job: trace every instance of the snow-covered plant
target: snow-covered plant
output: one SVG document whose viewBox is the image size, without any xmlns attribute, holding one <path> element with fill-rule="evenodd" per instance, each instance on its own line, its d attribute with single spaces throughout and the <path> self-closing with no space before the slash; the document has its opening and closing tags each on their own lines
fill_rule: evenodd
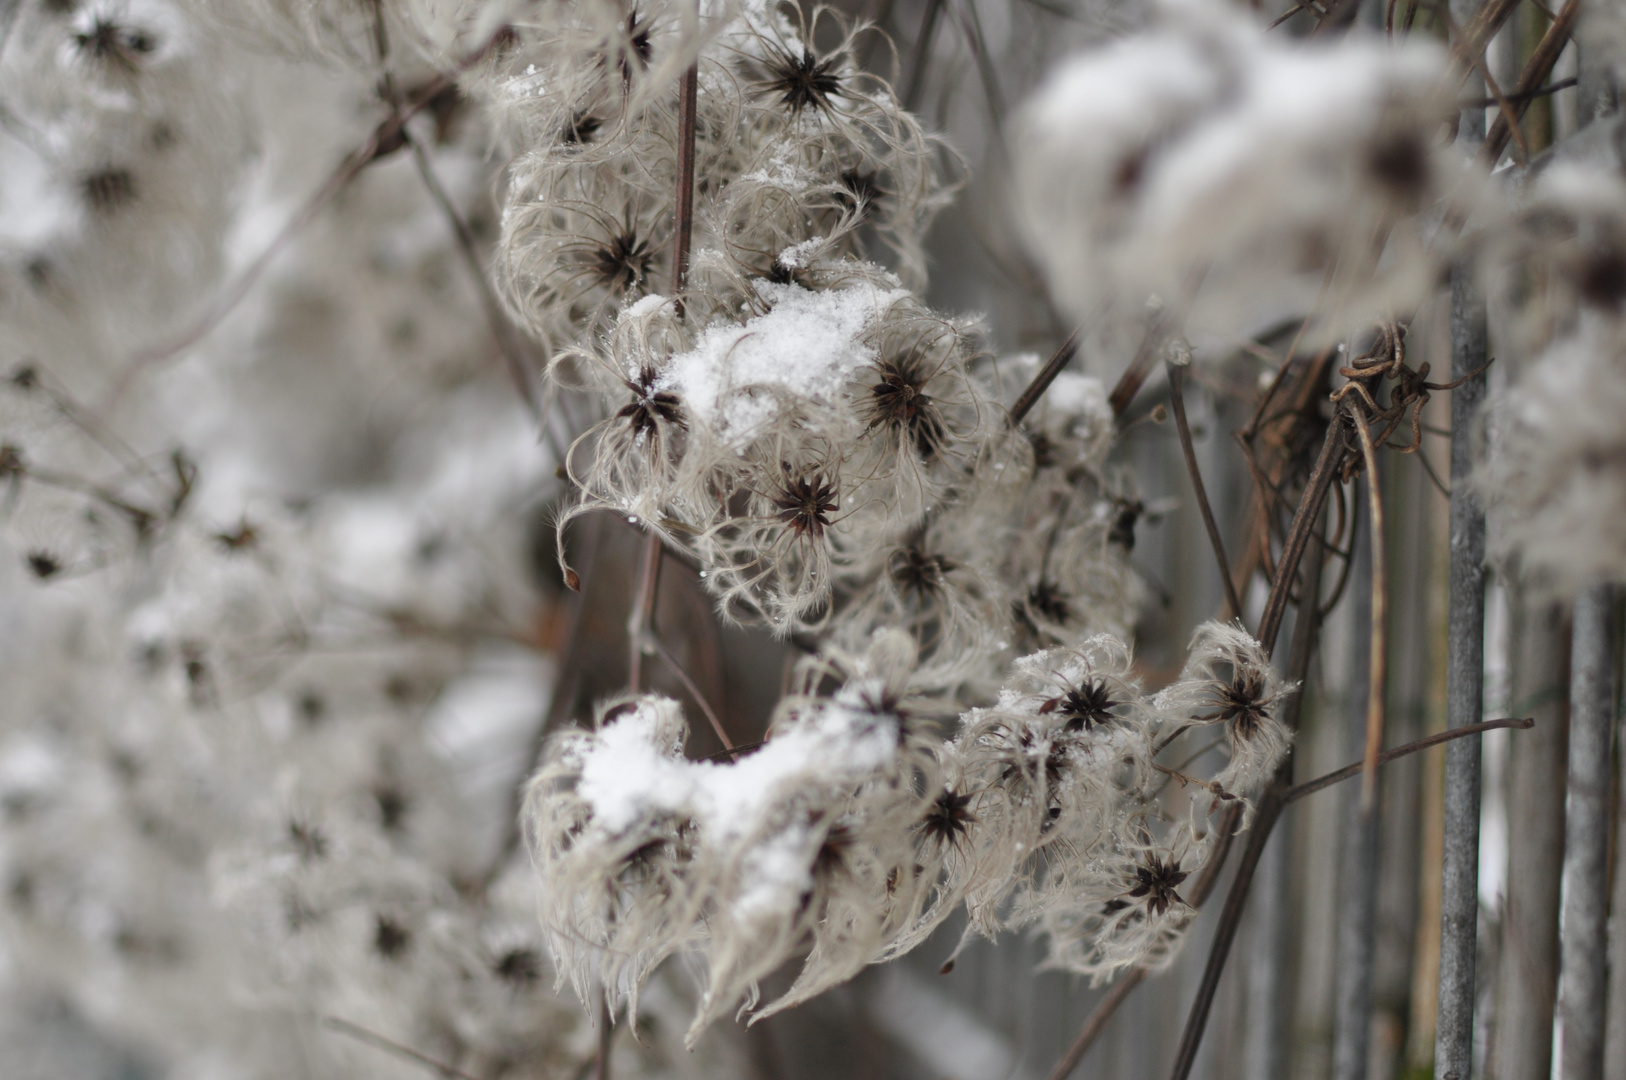
<svg viewBox="0 0 1626 1080">
<path fill-rule="evenodd" d="M 59 1001 L 154 1078 L 563 1075 L 754 1076 L 725 1018 L 769 1018 L 921 948 L 943 964 L 1012 932 L 1042 939 L 1046 965 L 1100 985 L 1174 963 L 1233 846 L 1248 845 L 1239 897 L 1293 788 L 1297 718 L 1322 623 L 1351 589 L 1370 593 L 1375 624 L 1362 813 L 1370 814 L 1384 732 L 1384 462 L 1424 454 L 1430 396 L 1483 381 L 1482 294 L 1510 362 L 1449 494 L 1489 504 L 1502 569 L 1564 597 L 1626 578 L 1626 204 L 1615 127 L 1539 159 L 1517 118 L 1567 85 L 1545 85 L 1572 30 L 1583 38 L 1579 87 L 1606 113 L 1621 69 L 1621 17 L 1564 7 L 1509 91 L 1481 64 L 1505 4 L 1466 19 L 1390 4 L 1387 37 L 1349 28 L 1350 4 L 1276 5 L 1277 25 L 1225 0 L 1156 0 L 1076 12 L 1048 74 L 937 0 L 911 50 L 846 6 L 778 0 L 14 0 L 0 3 L 0 885 L 0 1001 Z M 1220 614 L 1165 586 L 1135 534 L 1163 486 L 1145 472 L 1172 430 L 1222 578 Z M 1193 441 L 1237 410 L 1187 415 L 1186 381 L 1253 414 L 1238 433 L 1253 502 L 1215 515 Z M 939 20 L 960 22 L 993 124 L 959 154 Z M 974 205 L 928 236 L 955 199 L 1009 189 L 1009 216 Z M 1430 351 L 1433 323 L 1452 324 L 1454 371 Z M 985 263 L 1015 284 L 1019 303 L 977 277 Z M 1356 477 L 1377 529 L 1353 528 Z M 1006 117 L 1001 78 L 1030 97 Z"/>
<path fill-rule="evenodd" d="M 1253 798 L 1286 754 L 1289 741 L 1276 715 L 1285 696 L 1253 640 L 1235 626 L 1210 624 L 1200 629 L 1187 670 L 1171 690 L 1150 697 L 1140 690 L 1125 643 L 1106 635 L 1021 658 L 994 704 L 964 713 L 956 735 L 932 734 L 944 701 L 920 690 L 913 644 L 900 630 L 878 633 L 866 655 L 810 657 L 797 681 L 808 689 L 785 697 L 765 745 L 726 762 L 684 758 L 685 725 L 676 702 L 649 694 L 603 710 L 596 732 L 561 733 L 530 787 L 526 811 L 533 854 L 543 881 L 543 921 L 552 949 L 580 993 L 597 983 L 633 999 L 658 962 L 683 949 L 703 957 L 706 987 L 689 1036 L 733 1009 L 765 1017 L 854 975 L 862 966 L 912 950 L 960 906 L 970 914 L 967 936 L 1039 922 L 1052 941 L 1052 964 L 1101 978 L 1127 965 L 1158 966 L 1171 960 L 1192 910 L 1175 888 L 1202 867 L 1209 850 L 1208 819 L 1228 801 Z M 1183 785 L 1197 783 L 1207 798 L 1172 798 L 1152 759 L 1189 725 L 1224 723 L 1229 761 L 1207 781 L 1165 769 Z M 801 964 L 800 974 L 782 999 L 758 1010 L 756 981 L 789 962 Z"/>
</svg>

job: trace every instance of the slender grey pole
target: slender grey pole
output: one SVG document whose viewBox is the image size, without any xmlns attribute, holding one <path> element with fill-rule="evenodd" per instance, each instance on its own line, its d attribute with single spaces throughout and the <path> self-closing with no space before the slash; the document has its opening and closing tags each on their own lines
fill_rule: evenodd
<svg viewBox="0 0 1626 1080">
<path fill-rule="evenodd" d="M 1605 1048 L 1605 1080 L 1626 1080 L 1626 796 L 1617 799 L 1615 832 L 1616 840 L 1612 912 L 1609 930 L 1609 963 L 1610 973 L 1609 1000 L 1613 1005 L 1608 1014 Z M 1617 755 L 1617 792 L 1626 792 L 1626 743 L 1622 743 L 1622 753 Z M 1621 717 L 1617 715 L 1615 722 L 1618 731 L 1621 727 Z M 1626 740 L 1626 730 L 1617 737 Z M 1617 655 L 1621 644 L 1616 641 Z"/>
<path fill-rule="evenodd" d="M 1361 785 L 1350 783 L 1341 794 L 1340 812 L 1344 819 L 1339 856 L 1333 1071 L 1333 1080 L 1367 1080 L 1378 872 L 1378 799 L 1363 808 Z M 1351 638 L 1349 680 L 1342 722 L 1345 726 L 1344 757 L 1358 761 L 1365 752 L 1371 654 L 1372 585 L 1371 516 L 1358 511 L 1355 562 L 1348 586 Z"/>
<path fill-rule="evenodd" d="M 1551 1080 L 1554 1018 L 1558 987 L 1560 887 L 1564 845 L 1564 795 L 1567 768 L 1568 652 L 1569 634 L 1563 605 L 1539 601 L 1515 586 L 1510 654 L 1511 700 L 1507 715 L 1534 717 L 1535 727 L 1521 734 L 1508 756 L 1508 860 L 1498 965 L 1496 1018 L 1491 1049 L 1497 1080 Z"/>
<path fill-rule="evenodd" d="M 1444 840 L 1441 895 L 1442 917 L 1434 1075 L 1441 1080 L 1467 1080 L 1472 1074 L 1472 1059 L 1478 905 L 1478 863 L 1481 775 L 1480 739 L 1459 739 L 1447 745 L 1444 790 Z M 1452 394 L 1451 481 L 1448 602 L 1447 727 L 1453 729 L 1482 719 L 1485 526 L 1484 512 L 1467 481 L 1474 462 L 1470 434 L 1486 384 L 1482 373 L 1461 384 Z M 1471 265 L 1461 260 L 1451 270 L 1450 330 L 1453 378 L 1461 378 L 1483 367 L 1487 358 L 1486 309 Z M 1484 110 L 1475 108 L 1462 113 L 1458 138 L 1470 152 L 1484 139 Z M 1477 0 L 1457 0 L 1450 8 L 1460 24 L 1478 8 Z"/>
<path fill-rule="evenodd" d="M 1262 855 L 1253 889 L 1251 953 L 1247 981 L 1246 1030 L 1244 1036 L 1244 1077 L 1248 1080 L 1288 1080 L 1291 1054 L 1292 973 L 1295 921 L 1292 917 L 1292 892 L 1293 828 L 1285 827 L 1274 830 Z"/>
<path fill-rule="evenodd" d="M 1560 1077 L 1564 1080 L 1598 1080 L 1602 1077 L 1607 991 L 1606 940 L 1610 769 L 1612 725 L 1611 595 L 1608 586 L 1593 586 L 1575 598 L 1572 629 L 1568 790 L 1564 867 L 1559 1016 L 1561 1021 Z"/>
</svg>

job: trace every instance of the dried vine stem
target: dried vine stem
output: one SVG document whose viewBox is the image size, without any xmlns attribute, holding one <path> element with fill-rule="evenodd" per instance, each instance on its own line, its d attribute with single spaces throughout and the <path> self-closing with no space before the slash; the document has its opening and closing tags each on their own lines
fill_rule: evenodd
<svg viewBox="0 0 1626 1080">
<path fill-rule="evenodd" d="M 482 265 L 473 232 L 434 171 L 427 151 L 420 140 L 403 127 L 402 133 L 412 153 L 415 165 L 426 188 L 451 227 L 461 256 L 479 295 L 481 307 L 516 390 L 532 415 L 539 423 L 543 420 L 541 407 L 532 382 L 533 365 L 520 333 L 505 314 Z M 556 458 L 563 461 L 566 449 L 559 445 L 552 427 L 542 422 L 543 434 L 554 444 L 551 448 Z"/>
<path fill-rule="evenodd" d="M 1075 330 L 1036 374 L 1014 403 L 1009 414 L 1009 422 L 1012 427 L 1018 426 L 1061 372 L 1071 361 L 1078 351 L 1081 330 Z"/>
<path fill-rule="evenodd" d="M 1375 803 L 1361 799 L 1363 784 L 1349 797 L 1339 800 L 1340 833 L 1337 853 L 1339 886 L 1335 906 L 1336 916 L 1332 1080 L 1366 1080 L 1369 1069 L 1369 1046 L 1379 843 Z M 1371 708 L 1374 641 L 1374 560 L 1370 515 L 1359 513 L 1359 493 L 1352 491 L 1355 521 L 1351 538 L 1353 553 L 1346 567 L 1354 581 L 1351 599 L 1350 687 L 1341 726 L 1346 727 L 1345 741 L 1354 743 L 1354 756 L 1365 768 L 1368 764 L 1368 732 Z"/>
<path fill-rule="evenodd" d="M 920 92 L 923 88 L 926 69 L 926 61 L 936 35 L 944 0 L 927 0 L 921 28 L 916 37 L 910 69 L 910 81 L 902 98 L 905 108 L 912 112 L 916 111 Z"/>
<path fill-rule="evenodd" d="M 1289 753 L 1258 803 L 1255 819 L 1219 919 L 1203 975 L 1184 1030 L 1172 1074 L 1175 1080 L 1185 1080 L 1193 1065 L 1215 994 L 1238 930 L 1251 883 L 1273 829 L 1285 805 L 1284 796 L 1294 761 Z M 1320 591 L 1324 559 L 1315 557 L 1302 565 L 1300 598 L 1289 657 L 1289 678 L 1299 681 L 1301 689 L 1286 700 L 1282 720 L 1292 730 L 1296 730 L 1302 701 L 1302 680 L 1307 676 L 1321 630 Z M 1337 446 L 1338 424 L 1332 424 L 1318 466 L 1325 461 L 1327 446 Z M 1308 487 L 1298 509 L 1301 515 L 1309 501 L 1314 486 Z M 1307 530 L 1320 520 L 1321 512 L 1318 508 Z M 1276 586 L 1285 588 L 1283 578 L 1279 577 Z"/>
<path fill-rule="evenodd" d="M 1483 66 L 1475 60 L 1483 56 L 1490 43 L 1505 22 L 1519 5 L 1522 0 L 1486 0 L 1462 26 L 1456 28 L 1451 50 L 1464 79 L 1476 68 Z"/>
<path fill-rule="evenodd" d="M 673 290 L 681 311 L 681 296 L 686 284 L 692 233 L 695 177 L 695 156 L 697 113 L 698 63 L 690 65 L 684 75 L 680 87 L 678 145 L 678 164 L 672 264 Z"/>
<path fill-rule="evenodd" d="M 635 694 L 644 690 L 644 669 L 643 660 L 646 653 L 652 651 L 653 621 L 661 568 L 663 546 L 657 533 L 651 529 L 646 533 L 642 553 L 638 592 L 634 602 L 629 623 L 629 668 L 628 687 Z"/>
<path fill-rule="evenodd" d="M 1580 0 L 1568 0 L 1556 16 L 1527 62 L 1512 93 L 1491 127 L 1481 150 L 1481 159 L 1492 166 L 1499 160 L 1510 137 L 1517 136 L 1517 125 L 1533 100 L 1544 90 L 1544 86 L 1573 32 L 1580 13 Z"/>
<path fill-rule="evenodd" d="M 596 1018 L 598 1026 L 596 1054 L 594 1064 L 594 1075 L 597 1080 L 610 1080 L 610 1066 L 612 1033 L 614 1018 L 606 988 L 600 986 L 597 996 Z"/>
<path fill-rule="evenodd" d="M 329 1017 L 322 1022 L 329 1029 L 379 1049 L 414 1062 L 437 1072 L 443 1077 L 452 1080 L 481 1080 L 476 1077 L 371 1030 L 338 1017 Z"/>
<path fill-rule="evenodd" d="M 1184 402 L 1183 389 L 1184 367 L 1171 361 L 1166 364 L 1171 405 L 1185 461 L 1200 512 L 1213 550 L 1224 587 L 1230 617 L 1240 617 L 1243 611 L 1219 529 L 1211 508 L 1196 456 Z"/>
<path fill-rule="evenodd" d="M 1048 1080 L 1066 1080 L 1105 1028 L 1118 1008 L 1145 979 L 1148 973 L 1145 968 L 1134 968 L 1123 975 L 1112 987 L 1086 1020 L 1079 1034 L 1050 1074 Z"/>
<path fill-rule="evenodd" d="M 1154 316 L 1149 325 L 1138 352 L 1120 377 L 1109 397 L 1109 403 L 1115 418 L 1122 417 L 1149 375 L 1162 334 L 1163 324 L 1161 316 Z"/>
<path fill-rule="evenodd" d="M 1331 487 L 1340 469 L 1344 455 L 1343 437 L 1336 423 L 1327 427 L 1322 447 L 1297 509 L 1281 554 L 1277 570 L 1256 637 L 1268 654 L 1272 651 L 1284 617 L 1294 573 L 1303 555 Z"/>
<path fill-rule="evenodd" d="M 682 293 L 685 287 L 692 231 L 693 215 L 698 66 L 695 62 L 684 73 L 679 92 L 677 167 L 672 267 L 672 290 L 680 315 L 682 311 Z M 629 688 L 636 693 L 643 690 L 643 656 L 650 646 L 646 636 L 651 634 L 660 570 L 664 547 L 658 534 L 651 528 L 645 537 L 639 593 L 629 627 L 630 656 L 629 663 Z"/>
<path fill-rule="evenodd" d="M 679 680 L 703 712 L 724 749 L 724 753 L 733 758 L 737 758 L 736 748 L 726 731 L 719 716 L 697 685 L 672 654 L 653 633 L 647 636 L 648 644 Z"/>
<path fill-rule="evenodd" d="M 1535 726 L 1535 720 L 1530 717 L 1489 720 L 1444 731 L 1381 753 L 1376 759 L 1379 767 L 1398 759 L 1445 743 L 1499 729 L 1515 729 L 1526 730 Z M 1364 760 L 1289 788 L 1283 797 L 1283 803 L 1291 803 L 1361 774 L 1367 765 Z"/>
</svg>

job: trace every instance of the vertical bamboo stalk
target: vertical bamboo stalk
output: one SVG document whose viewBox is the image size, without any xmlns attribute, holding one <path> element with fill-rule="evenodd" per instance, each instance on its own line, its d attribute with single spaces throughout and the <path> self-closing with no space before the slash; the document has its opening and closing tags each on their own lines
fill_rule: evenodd
<svg viewBox="0 0 1626 1080">
<path fill-rule="evenodd" d="M 1537 725 L 1520 739 L 1509 761 L 1508 861 L 1497 998 L 1497 1021 L 1491 1048 L 1497 1080 L 1549 1080 L 1551 1075 L 1553 1014 L 1557 995 L 1559 888 L 1564 843 L 1565 713 L 1565 642 L 1563 612 L 1556 604 L 1538 604 L 1515 595 L 1513 620 L 1511 714 L 1533 716 Z"/>
<path fill-rule="evenodd" d="M 1292 1002 L 1291 984 L 1294 920 L 1291 906 L 1293 843 L 1294 829 L 1289 825 L 1277 830 L 1263 852 L 1254 889 L 1256 895 L 1247 983 L 1246 1026 L 1244 1037 L 1244 1075 L 1250 1080 L 1285 1080 L 1289 1076 Z"/>
<path fill-rule="evenodd" d="M 1433 520 L 1446 506 L 1419 462 L 1396 458 L 1385 479 L 1385 507 L 1396 509 L 1387 531 L 1392 605 L 1388 637 L 1406 646 L 1391 648 L 1386 737 L 1391 746 L 1413 742 L 1424 737 L 1430 672 L 1443 665 L 1443 638 L 1436 643 L 1431 609 L 1436 591 L 1443 594 L 1444 574 L 1436 572 L 1436 551 L 1444 531 Z M 1371 1070 L 1381 1077 L 1394 1077 L 1405 1069 L 1421 894 L 1419 853 L 1422 829 L 1422 755 L 1384 765 L 1380 823 L 1372 985 Z"/>
<path fill-rule="evenodd" d="M 1565 1080 L 1598 1080 L 1602 1076 L 1606 995 L 1606 951 L 1608 814 L 1612 724 L 1611 597 L 1608 586 L 1593 586 L 1577 596 L 1573 612 L 1568 798 L 1566 814 L 1559 1016 L 1561 1021 L 1560 1076 Z"/>
<path fill-rule="evenodd" d="M 1443 864 L 1444 747 L 1421 754 L 1417 851 L 1417 911 L 1411 970 L 1410 1008 L 1405 1058 L 1408 1069 L 1427 1074 L 1431 1067 L 1437 1030 L 1439 940 L 1441 928 L 1441 871 Z M 1426 670 L 1424 732 L 1432 734 L 1445 730 L 1446 664 L 1433 661 Z M 1449 654 L 1447 588 L 1430 588 L 1426 615 L 1431 659 L 1442 660 Z M 1439 586 L 1447 583 L 1449 566 L 1449 545 L 1433 544 L 1429 549 L 1429 580 Z M 1430 536 L 1438 538 L 1449 534 L 1449 506 L 1430 505 Z M 1430 405 L 1438 423 L 1448 422 L 1450 398 L 1443 396 Z"/>
<path fill-rule="evenodd" d="M 1619 773 L 1616 779 L 1616 810 L 1612 913 L 1609 928 L 1609 967 L 1610 971 L 1609 1000 L 1613 1005 L 1608 1014 L 1605 1048 L 1604 1077 L 1608 1080 L 1626 1080 L 1626 744 L 1617 755 Z"/>
<path fill-rule="evenodd" d="M 1368 799 L 1363 785 L 1349 785 L 1340 793 L 1341 815 L 1346 823 L 1340 844 L 1333 1061 L 1333 1080 L 1367 1080 L 1371 1014 L 1371 993 L 1377 884 L 1378 824 L 1375 802 Z M 1349 758 L 1362 758 L 1366 754 L 1367 712 L 1372 691 L 1368 677 L 1374 657 L 1370 629 L 1374 615 L 1372 599 L 1373 573 L 1370 514 L 1358 514 L 1355 561 L 1349 585 L 1351 610 L 1351 658 L 1343 721 L 1345 732 L 1343 742 Z"/>
<path fill-rule="evenodd" d="M 1442 1080 L 1467 1080 L 1471 1076 L 1477 934 L 1481 747 L 1478 739 L 1461 739 L 1446 746 L 1441 936 L 1434 1075 Z M 1486 385 L 1483 373 L 1463 382 L 1452 395 L 1451 483 L 1447 692 L 1447 728 L 1479 722 L 1482 712 L 1485 525 L 1484 513 L 1467 480 L 1473 464 L 1470 431 Z M 1459 262 L 1451 270 L 1450 330 L 1453 377 L 1460 379 L 1484 367 L 1487 357 L 1487 313 L 1470 264 Z M 1477 149 L 1485 134 L 1483 109 L 1468 109 L 1462 115 L 1458 137 L 1466 150 Z M 1453 15 L 1461 22 L 1479 6 L 1475 0 L 1459 0 L 1451 5 Z"/>
</svg>

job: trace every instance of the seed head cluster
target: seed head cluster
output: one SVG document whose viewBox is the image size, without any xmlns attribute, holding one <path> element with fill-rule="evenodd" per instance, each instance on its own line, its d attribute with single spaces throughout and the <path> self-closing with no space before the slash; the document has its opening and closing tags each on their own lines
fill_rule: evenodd
<svg viewBox="0 0 1626 1080">
<path fill-rule="evenodd" d="M 659 961 L 679 951 L 704 955 L 707 983 L 689 1037 L 736 1008 L 764 1017 L 850 977 L 864 965 L 912 950 L 957 909 L 970 916 L 965 939 L 1032 925 L 1049 939 L 1053 964 L 1100 979 L 1127 965 L 1157 966 L 1173 957 L 1191 917 L 1180 888 L 1209 858 L 1209 816 L 1223 804 L 1212 786 L 1177 791 L 1152 763 L 1161 744 L 1222 720 L 1184 705 L 1230 691 L 1232 673 L 1268 688 L 1249 726 L 1225 723 L 1227 754 L 1214 776 L 1234 798 L 1256 794 L 1288 746 L 1275 709 L 1283 694 L 1253 641 L 1235 626 L 1206 625 L 1183 677 L 1159 695 L 1143 694 L 1123 643 L 1105 634 L 1015 660 L 994 705 L 965 712 L 949 738 L 933 720 L 952 713 L 953 701 L 923 683 L 916 645 L 901 629 L 883 632 L 862 655 L 835 649 L 803 662 L 764 745 L 729 761 L 690 761 L 682 755 L 686 726 L 676 702 L 648 695 L 608 706 L 596 732 L 571 731 L 556 738 L 526 800 L 527 834 L 544 883 L 543 924 L 557 961 L 585 996 L 598 979 L 634 997 Z M 783 997 L 758 1006 L 755 981 L 788 962 L 801 962 L 801 974 Z"/>
</svg>

